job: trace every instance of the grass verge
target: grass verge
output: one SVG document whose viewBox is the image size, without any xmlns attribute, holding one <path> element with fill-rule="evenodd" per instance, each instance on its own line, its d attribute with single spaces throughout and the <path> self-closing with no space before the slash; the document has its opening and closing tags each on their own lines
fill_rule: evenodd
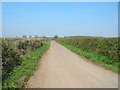
<svg viewBox="0 0 120 90">
<path fill-rule="evenodd" d="M 70 50 L 85 58 L 89 60 L 87 61 L 90 61 L 105 68 L 114 72 L 117 73 L 120 73 L 120 72 L 118 72 L 118 67 L 119 63 L 117 62 L 113 62 L 113 60 L 110 60 L 108 57 L 95 54 L 80 50 L 79 48 L 74 47 L 70 45 L 68 45 L 64 43 L 58 42 L 57 40 L 58 43 L 64 46 Z"/>
<path fill-rule="evenodd" d="M 24 86 L 29 79 L 30 76 L 33 75 L 34 72 L 37 68 L 39 59 L 41 58 L 44 53 L 48 50 L 50 45 L 50 41 L 46 41 L 46 44 L 43 46 L 37 49 L 30 53 L 25 56 L 21 57 L 23 58 L 22 64 L 21 65 L 14 68 L 14 70 L 10 73 L 10 77 L 9 75 L 8 77 L 5 81 L 3 85 L 3 88 L 20 88 L 24 87 Z"/>
</svg>

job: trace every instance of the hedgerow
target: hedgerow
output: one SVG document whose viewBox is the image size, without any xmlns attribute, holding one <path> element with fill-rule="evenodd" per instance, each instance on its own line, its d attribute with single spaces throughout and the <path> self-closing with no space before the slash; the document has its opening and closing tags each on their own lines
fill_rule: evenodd
<svg viewBox="0 0 120 90">
<path fill-rule="evenodd" d="M 15 48 L 15 49 L 19 51 L 19 53 L 23 55 L 36 49 L 41 47 L 42 45 L 43 47 L 44 41 L 45 40 L 41 40 L 33 39 L 31 40 L 20 40 L 14 44 Z"/>
<path fill-rule="evenodd" d="M 37 49 L 38 48 L 42 47 L 44 44 L 44 40 L 39 39 L 37 40 L 38 39 L 23 40 L 18 40 L 13 43 L 11 43 L 11 41 L 7 39 L 2 39 L 2 43 L 1 41 L 0 45 L 2 49 L 2 79 L 4 83 L 5 78 L 6 80 L 12 70 L 16 67 L 21 65 L 21 63 L 23 60 L 23 55 L 25 55 L 32 51 Z"/>
<path fill-rule="evenodd" d="M 11 71 L 12 71 L 15 66 L 20 65 L 20 64 L 22 60 L 19 53 L 16 51 L 14 49 L 11 45 L 9 41 L 5 39 L 3 39 L 1 44 L 2 50 L 2 80 L 4 81 L 7 77 Z"/>
</svg>

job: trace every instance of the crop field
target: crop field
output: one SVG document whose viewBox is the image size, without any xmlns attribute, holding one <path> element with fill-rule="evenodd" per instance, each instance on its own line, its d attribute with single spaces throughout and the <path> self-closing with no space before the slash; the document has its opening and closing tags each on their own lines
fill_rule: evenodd
<svg viewBox="0 0 120 90">
<path fill-rule="evenodd" d="M 4 88 L 8 87 L 6 88 L 16 87 L 16 84 L 19 84 L 18 87 L 21 85 L 23 85 L 25 79 L 30 77 L 29 76 L 33 73 L 33 72 L 35 69 L 36 68 L 38 59 L 39 59 L 44 52 L 48 49 L 49 45 L 48 41 L 44 39 L 33 39 L 17 38 L 1 38 L 0 40 L 1 40 L 0 44 L 1 48 L 2 60 L 2 78 L 3 86 Z M 21 82 L 20 80 L 23 76 L 20 74 L 18 73 L 24 73 L 25 78 Z M 16 69 L 20 69 L 22 71 L 16 71 Z M 30 73 L 25 72 L 25 70 L 28 70 L 29 72 Z M 32 64 L 35 64 L 33 67 Z M 19 81 L 14 81 L 14 80 L 18 80 Z M 29 69 L 27 69 L 28 67 Z"/>
<path fill-rule="evenodd" d="M 68 48 L 69 49 L 70 49 L 74 52 L 75 52 L 88 59 L 91 59 L 91 61 L 106 67 L 111 70 L 115 72 L 118 72 L 119 54 L 120 55 L 118 44 L 119 42 L 118 43 L 118 38 L 100 38 L 90 37 L 86 37 L 84 38 L 69 38 L 59 39 L 55 40 L 57 41 Z"/>
</svg>

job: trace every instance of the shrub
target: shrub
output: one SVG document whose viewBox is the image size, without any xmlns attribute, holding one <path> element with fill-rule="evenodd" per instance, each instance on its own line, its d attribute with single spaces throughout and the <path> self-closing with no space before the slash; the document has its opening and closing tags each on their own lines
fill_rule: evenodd
<svg viewBox="0 0 120 90">
<path fill-rule="evenodd" d="M 2 67 L 3 65 L 2 70 L 2 79 L 4 80 L 9 74 L 11 72 L 15 66 L 20 65 L 22 59 L 21 58 L 18 52 L 13 49 L 8 40 L 4 39 L 3 39 L 1 44 L 2 50 Z"/>
<path fill-rule="evenodd" d="M 14 44 L 17 44 L 15 45 L 16 49 L 17 50 L 23 55 L 36 49 L 41 47 L 42 45 L 43 47 L 44 41 L 42 40 L 38 40 L 34 39 L 36 40 L 21 40 Z"/>
<path fill-rule="evenodd" d="M 0 44 L 2 45 L 0 45 L 2 48 L 2 67 L 3 65 L 2 72 L 2 77 L 3 83 L 6 78 L 7 80 L 7 78 L 10 74 L 10 73 L 14 68 L 15 67 L 19 65 L 21 65 L 21 63 L 23 59 L 22 56 L 23 58 L 23 54 L 24 55 L 38 48 L 39 48 L 44 45 L 44 40 L 39 40 L 41 39 L 37 40 L 35 39 L 34 41 L 33 39 L 27 40 L 18 40 L 13 43 L 9 40 L 7 39 L 2 39 L 2 42 Z"/>
</svg>

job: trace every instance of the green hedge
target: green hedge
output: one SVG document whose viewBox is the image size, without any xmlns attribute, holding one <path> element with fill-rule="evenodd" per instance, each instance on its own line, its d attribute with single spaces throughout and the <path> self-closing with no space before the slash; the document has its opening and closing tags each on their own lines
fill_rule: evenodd
<svg viewBox="0 0 120 90">
<path fill-rule="evenodd" d="M 2 48 L 2 79 L 3 81 L 7 78 L 9 74 L 13 69 L 15 67 L 21 64 L 22 59 L 19 53 L 20 52 L 18 52 L 14 49 L 9 41 L 10 40 L 4 39 L 3 39 L 1 44 L 0 45 Z"/>
</svg>

